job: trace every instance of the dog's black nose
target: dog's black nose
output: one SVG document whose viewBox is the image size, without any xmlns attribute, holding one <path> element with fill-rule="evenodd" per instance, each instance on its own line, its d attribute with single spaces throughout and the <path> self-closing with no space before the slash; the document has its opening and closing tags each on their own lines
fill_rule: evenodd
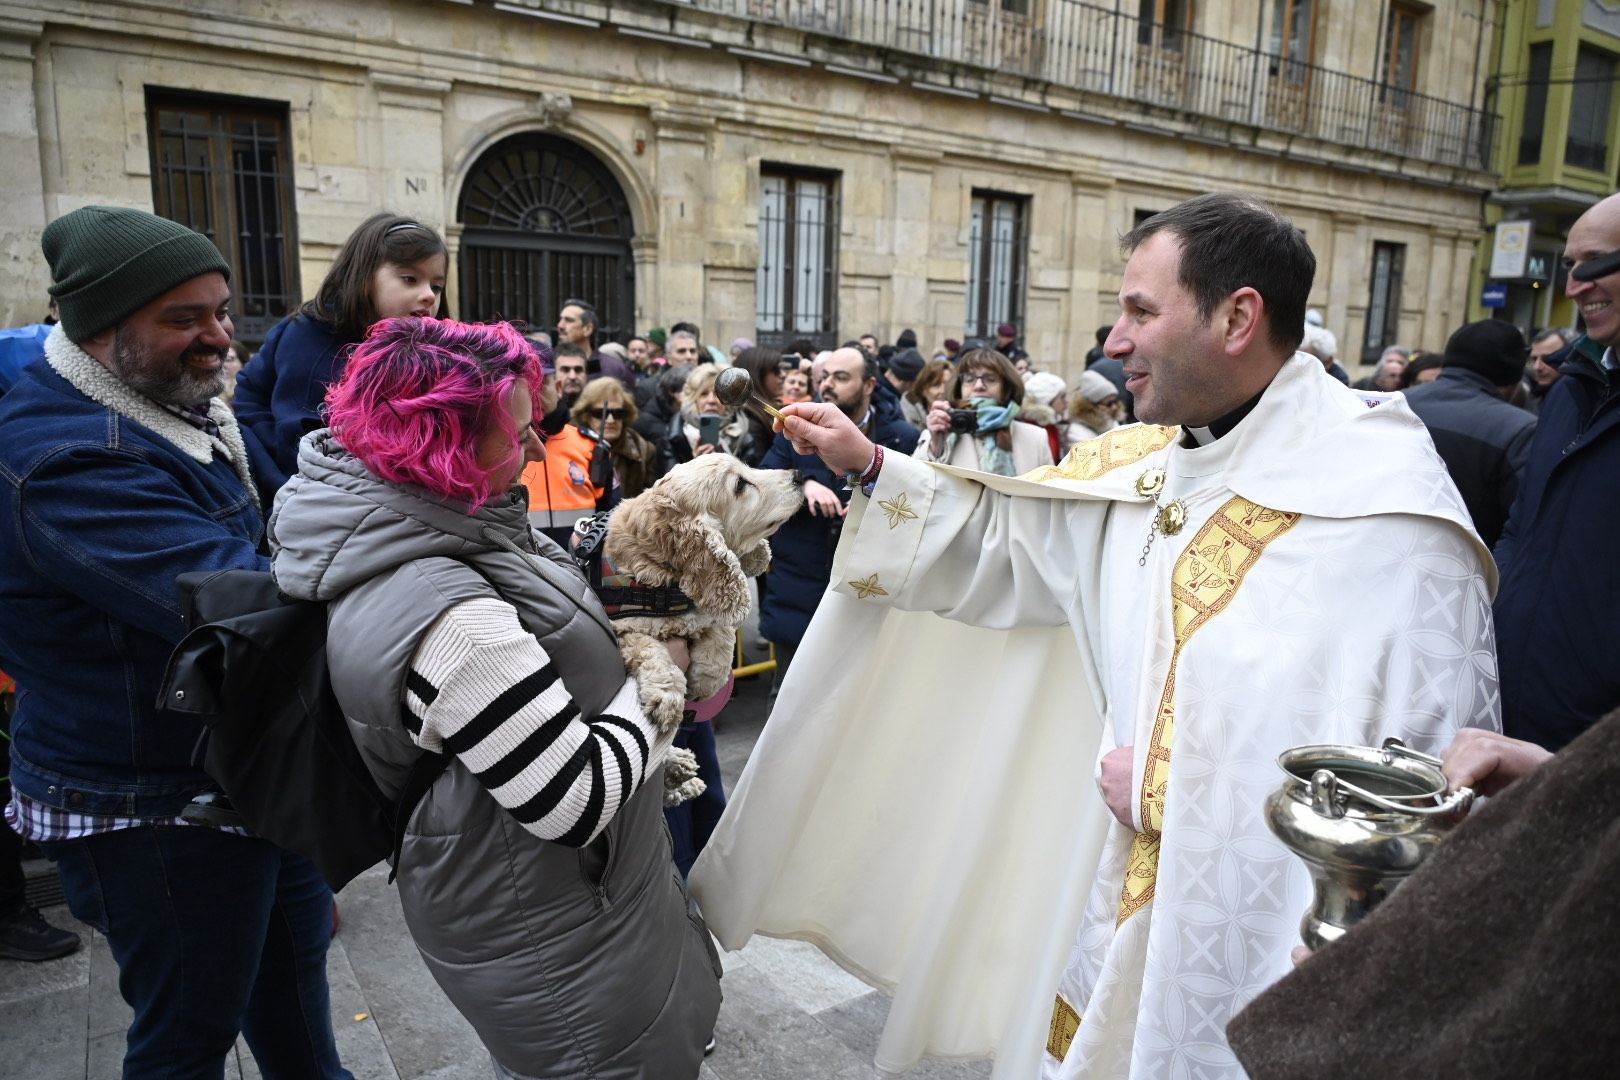
<svg viewBox="0 0 1620 1080">
<path fill-rule="evenodd" d="M 807 481 L 810 478 L 800 470 L 796 469 L 792 471 L 792 481 L 795 486 L 802 487 Z"/>
</svg>

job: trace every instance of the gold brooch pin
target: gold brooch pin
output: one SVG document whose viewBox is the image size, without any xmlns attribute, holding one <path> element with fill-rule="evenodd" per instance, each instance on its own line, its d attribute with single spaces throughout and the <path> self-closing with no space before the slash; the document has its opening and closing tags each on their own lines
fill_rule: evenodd
<svg viewBox="0 0 1620 1080">
<path fill-rule="evenodd" d="M 1184 503 L 1178 499 L 1171 502 L 1160 510 L 1157 517 L 1158 529 L 1166 536 L 1176 535 L 1185 526 L 1187 519 L 1187 511 Z"/>
<path fill-rule="evenodd" d="M 888 516 L 888 525 L 891 530 L 906 520 L 916 519 L 918 516 L 914 509 L 910 507 L 906 493 L 900 492 L 892 500 L 879 501 L 879 506 Z"/>
<path fill-rule="evenodd" d="M 879 584 L 878 575 L 874 573 L 865 579 L 853 580 L 847 583 L 855 590 L 858 598 L 865 599 L 875 596 L 886 596 L 890 594 Z"/>
<path fill-rule="evenodd" d="M 1150 523 L 1149 534 L 1139 559 L 1139 566 L 1145 566 L 1154 540 L 1160 535 L 1173 536 L 1180 532 L 1187 522 L 1188 515 L 1185 503 L 1179 499 L 1173 500 L 1167 504 L 1161 504 L 1161 498 L 1167 479 L 1166 471 L 1160 467 L 1154 467 L 1146 470 L 1138 477 L 1134 485 L 1136 493 L 1143 498 L 1151 499 L 1156 509 Z"/>
</svg>

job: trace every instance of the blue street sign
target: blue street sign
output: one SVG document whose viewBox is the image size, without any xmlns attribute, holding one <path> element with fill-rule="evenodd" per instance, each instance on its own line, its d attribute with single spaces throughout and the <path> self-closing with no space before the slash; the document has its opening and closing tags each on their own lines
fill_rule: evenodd
<svg viewBox="0 0 1620 1080">
<path fill-rule="evenodd" d="M 1488 283 L 1483 286 L 1481 296 L 1481 305 L 1486 308 L 1493 309 L 1505 308 L 1507 304 L 1507 285 L 1499 283 Z"/>
</svg>

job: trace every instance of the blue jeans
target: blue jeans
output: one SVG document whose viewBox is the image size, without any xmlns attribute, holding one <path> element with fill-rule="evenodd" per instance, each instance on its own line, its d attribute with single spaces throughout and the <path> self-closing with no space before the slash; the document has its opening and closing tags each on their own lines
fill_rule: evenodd
<svg viewBox="0 0 1620 1080">
<path fill-rule="evenodd" d="M 694 799 L 663 811 L 671 836 L 674 860 L 684 880 L 711 835 L 725 809 L 726 801 L 712 722 L 682 723 L 673 741 L 674 746 L 690 750 L 697 760 L 699 777 L 708 785 L 705 792 Z"/>
<path fill-rule="evenodd" d="M 263 840 L 225 834 L 209 828 L 166 825 L 135 828 L 42 846 L 58 866 L 71 913 L 105 935 L 118 965 L 121 996 L 134 1009 L 122 1074 L 125 1080 L 217 1080 L 239 1032 L 244 1036 L 266 1080 L 353 1080 L 338 1060 L 329 1011 L 326 956 L 332 929 L 332 893 L 311 863 Z"/>
</svg>

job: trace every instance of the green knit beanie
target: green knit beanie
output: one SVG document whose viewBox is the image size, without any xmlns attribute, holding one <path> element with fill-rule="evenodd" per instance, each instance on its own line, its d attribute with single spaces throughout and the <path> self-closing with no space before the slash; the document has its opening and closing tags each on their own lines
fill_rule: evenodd
<svg viewBox="0 0 1620 1080">
<path fill-rule="evenodd" d="M 79 343 L 120 322 L 162 294 L 204 273 L 219 272 L 230 278 L 230 268 L 214 244 L 203 235 L 180 224 L 140 210 L 89 205 L 52 221 L 43 232 L 42 248 L 52 273 L 51 295 L 57 300 L 60 320 L 68 339 Z"/>
</svg>

